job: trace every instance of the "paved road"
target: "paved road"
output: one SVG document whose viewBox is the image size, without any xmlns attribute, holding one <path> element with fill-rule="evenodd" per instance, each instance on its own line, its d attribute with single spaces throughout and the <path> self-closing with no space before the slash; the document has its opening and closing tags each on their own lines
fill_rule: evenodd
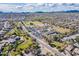
<svg viewBox="0 0 79 59">
<path fill-rule="evenodd" d="M 64 41 L 74 39 L 78 36 L 79 36 L 79 34 L 75 34 L 67 37 L 64 37 L 64 38 L 60 40 Z"/>
<path fill-rule="evenodd" d="M 52 55 L 58 55 L 62 56 L 62 54 L 55 48 L 53 48 L 41 39 L 38 37 L 34 35 L 30 32 L 28 32 L 27 28 L 23 23 L 22 21 L 23 29 L 23 30 L 27 32 L 30 36 L 36 39 L 38 43 L 42 44 L 44 47 L 45 48 L 50 52 L 51 52 Z"/>
</svg>

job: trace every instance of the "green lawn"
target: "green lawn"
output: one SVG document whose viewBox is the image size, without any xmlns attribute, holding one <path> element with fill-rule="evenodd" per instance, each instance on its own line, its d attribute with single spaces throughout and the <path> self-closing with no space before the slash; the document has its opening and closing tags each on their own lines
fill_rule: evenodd
<svg viewBox="0 0 79 59">
<path fill-rule="evenodd" d="M 16 36 L 23 37 L 24 42 L 23 42 L 19 44 L 18 43 L 19 41 L 14 44 L 14 48 L 10 51 L 10 55 L 14 56 L 19 55 L 20 55 L 20 53 L 30 47 L 32 44 L 33 46 L 33 42 L 31 37 L 28 37 L 26 32 L 22 30 L 17 28 L 17 26 L 5 35 L 10 36 L 14 34 L 14 32 Z M 3 55 L 5 55 L 5 51 L 6 51 L 11 47 L 7 46 L 6 46 L 4 50 Z M 16 47 L 16 51 L 12 51 L 15 49 Z M 18 25 L 18 23 L 15 24 Z M 22 48 L 22 51 L 21 50 Z"/>
<path fill-rule="evenodd" d="M 62 42 L 60 42 L 55 41 L 49 44 L 53 47 L 59 48 L 57 49 L 62 50 L 66 47 L 64 46 L 66 46 L 68 45 L 64 42 L 60 43 Z"/>
</svg>

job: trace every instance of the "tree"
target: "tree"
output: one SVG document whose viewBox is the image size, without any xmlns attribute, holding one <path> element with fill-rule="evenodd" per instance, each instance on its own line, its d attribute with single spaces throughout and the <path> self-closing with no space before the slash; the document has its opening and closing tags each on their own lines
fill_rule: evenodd
<svg viewBox="0 0 79 59">
<path fill-rule="evenodd" d="M 30 25 L 33 25 L 33 23 L 30 23 Z"/>
<path fill-rule="evenodd" d="M 79 36 L 77 36 L 75 40 L 79 43 Z"/>
<path fill-rule="evenodd" d="M 56 42 L 58 40 L 58 36 L 56 35 L 54 35 L 53 38 Z"/>
<path fill-rule="evenodd" d="M 0 39 L 1 42 L 3 40 L 1 39 Z"/>
</svg>

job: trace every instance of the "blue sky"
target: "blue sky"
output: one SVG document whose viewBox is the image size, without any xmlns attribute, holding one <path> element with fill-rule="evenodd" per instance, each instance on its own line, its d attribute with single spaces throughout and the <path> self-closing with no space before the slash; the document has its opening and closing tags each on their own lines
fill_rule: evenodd
<svg viewBox="0 0 79 59">
<path fill-rule="evenodd" d="M 59 11 L 72 10 L 79 10 L 79 4 L 69 3 L 71 4 L 65 3 L 0 3 L 0 11 L 7 12 L 32 12 L 41 11 L 48 12 L 55 11 Z"/>
</svg>

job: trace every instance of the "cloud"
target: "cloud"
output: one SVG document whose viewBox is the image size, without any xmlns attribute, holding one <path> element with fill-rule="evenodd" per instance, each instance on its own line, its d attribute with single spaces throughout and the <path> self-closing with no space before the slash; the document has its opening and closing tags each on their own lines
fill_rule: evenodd
<svg viewBox="0 0 79 59">
<path fill-rule="evenodd" d="M 23 3 L 9 3 L 11 4 L 7 3 L 3 3 L 5 4 L 0 4 L 0 11 L 9 12 L 25 12 L 23 11 L 27 12 L 27 11 L 31 12 L 32 10 L 32 12 L 39 11 L 49 11 L 47 12 L 52 11 L 59 11 L 70 10 L 74 9 L 73 10 L 77 9 L 75 10 L 79 10 L 79 4 L 67 3 L 25 3 L 27 4 Z"/>
</svg>

